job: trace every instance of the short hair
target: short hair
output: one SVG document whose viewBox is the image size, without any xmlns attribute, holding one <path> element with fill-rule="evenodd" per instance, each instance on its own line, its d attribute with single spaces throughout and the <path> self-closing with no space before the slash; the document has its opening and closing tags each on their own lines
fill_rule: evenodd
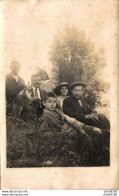
<svg viewBox="0 0 119 196">
<path fill-rule="evenodd" d="M 49 77 L 46 71 L 41 69 L 38 71 L 38 73 L 41 77 L 42 74 L 46 74 L 47 78 L 48 81 Z"/>
<path fill-rule="evenodd" d="M 57 98 L 56 94 L 52 92 L 48 92 L 48 94 L 47 92 L 44 100 L 45 102 L 49 97 L 56 98 L 57 100 Z"/>
<path fill-rule="evenodd" d="M 31 80 L 35 77 L 40 77 L 38 76 L 42 77 L 38 74 L 32 74 L 31 76 Z"/>
<path fill-rule="evenodd" d="M 20 62 L 16 61 L 12 61 L 10 66 L 11 68 L 14 64 L 18 64 L 16 65 L 20 67 L 21 66 Z"/>
</svg>

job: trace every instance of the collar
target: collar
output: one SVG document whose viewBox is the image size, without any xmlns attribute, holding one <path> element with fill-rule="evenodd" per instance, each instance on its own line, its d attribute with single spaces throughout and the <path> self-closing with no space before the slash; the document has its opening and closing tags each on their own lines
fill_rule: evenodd
<svg viewBox="0 0 119 196">
<path fill-rule="evenodd" d="M 18 75 L 16 75 L 12 74 L 13 79 L 14 78 L 17 78 L 18 80 Z"/>
<path fill-rule="evenodd" d="M 35 87 L 32 85 L 33 90 L 37 89 L 36 88 L 40 90 L 40 88 L 39 87 Z"/>
<path fill-rule="evenodd" d="M 72 95 L 71 94 L 71 98 L 76 101 L 82 101 L 82 99 L 78 99 L 78 100 Z"/>
<path fill-rule="evenodd" d="M 48 115 L 55 117 L 55 110 L 51 111 L 46 109 L 45 108 L 43 112 L 46 114 L 50 114 Z"/>
<path fill-rule="evenodd" d="M 54 109 L 56 110 L 50 111 L 46 109 L 44 109 L 44 113 L 48 114 L 53 117 L 56 117 L 56 113 L 57 113 L 63 118 L 64 118 L 63 114 L 64 115 L 62 111 L 60 109 L 56 108 Z"/>
<path fill-rule="evenodd" d="M 57 96 L 57 98 L 59 98 L 63 100 L 67 98 L 69 96 L 64 97 L 61 95 Z"/>
<path fill-rule="evenodd" d="M 64 58 L 67 60 L 68 59 L 70 63 L 71 59 L 71 54 L 68 58 Z"/>
</svg>

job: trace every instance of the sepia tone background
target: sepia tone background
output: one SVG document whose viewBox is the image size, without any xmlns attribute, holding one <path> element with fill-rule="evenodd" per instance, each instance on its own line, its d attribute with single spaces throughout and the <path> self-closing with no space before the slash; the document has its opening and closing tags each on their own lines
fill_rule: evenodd
<svg viewBox="0 0 119 196">
<path fill-rule="evenodd" d="M 118 80 L 117 57 L 118 53 L 117 30 L 118 30 L 117 13 L 118 1 L 114 0 L 93 0 L 79 1 L 73 0 L 53 1 L 47 0 L 45 1 L 1 1 L 1 22 L 2 26 L 1 37 L 1 51 L 2 56 L 1 61 L 2 65 L 1 70 L 1 75 L 2 89 L 0 93 L 2 109 L 1 114 L 4 118 L 2 121 L 1 141 L 2 145 L 2 157 L 1 161 L 2 165 L 2 188 L 5 189 L 106 189 L 113 189 L 118 187 L 118 165 L 119 157 L 118 159 L 119 150 L 118 139 L 119 137 L 117 121 L 118 121 L 118 100 L 117 95 L 118 91 L 117 84 Z M 6 144 L 5 121 L 5 115 L 4 98 L 3 94 L 4 90 L 4 80 L 3 76 L 9 72 L 9 67 L 12 60 L 18 60 L 21 64 L 21 70 L 20 75 L 25 79 L 26 83 L 30 80 L 30 76 L 34 71 L 36 66 L 47 69 L 50 74 L 52 66 L 49 55 L 49 52 L 53 42 L 54 36 L 66 26 L 64 25 L 74 25 L 79 31 L 83 30 L 88 38 L 94 43 L 95 51 L 97 51 L 103 47 L 105 51 L 106 64 L 100 76 L 106 81 L 110 82 L 111 89 L 108 95 L 111 100 L 111 105 L 110 109 L 111 113 L 111 167 L 91 168 L 41 168 L 33 169 L 35 168 L 27 169 L 6 169 Z"/>
</svg>

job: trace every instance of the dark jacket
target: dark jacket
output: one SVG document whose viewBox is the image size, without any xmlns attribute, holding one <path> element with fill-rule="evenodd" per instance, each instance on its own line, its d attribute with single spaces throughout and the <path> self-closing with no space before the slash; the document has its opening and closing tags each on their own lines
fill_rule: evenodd
<svg viewBox="0 0 119 196">
<path fill-rule="evenodd" d="M 66 63 L 66 62 L 65 58 L 62 59 L 59 65 L 59 76 L 58 81 L 59 83 L 64 82 L 66 82 L 70 84 L 73 82 L 77 81 L 81 82 L 80 81 L 86 82 L 87 78 L 84 67 L 82 65 L 81 59 L 78 57 L 71 56 L 71 60 L 68 66 Z"/>
<path fill-rule="evenodd" d="M 92 111 L 92 110 L 85 101 L 82 100 L 82 106 L 81 108 L 80 104 L 77 99 L 76 100 L 73 96 L 69 96 L 71 97 L 66 98 L 63 103 L 63 112 L 69 116 L 77 119 L 78 121 L 85 122 L 85 115 L 91 113 Z"/>
<path fill-rule="evenodd" d="M 8 74 L 6 77 L 6 98 L 7 104 L 11 104 L 16 96 L 17 96 L 22 89 L 25 88 L 25 84 L 24 80 L 20 77 L 18 75 L 18 82 L 15 82 L 17 81 L 13 78 L 12 74 Z"/>
<path fill-rule="evenodd" d="M 63 103 L 63 112 L 69 116 L 74 118 L 79 121 L 86 124 L 87 125 L 93 126 L 97 127 L 101 129 L 110 129 L 110 124 L 108 119 L 102 114 L 98 114 L 95 110 L 91 109 L 89 105 L 87 104 L 85 100 L 81 100 L 82 104 L 82 108 L 80 105 L 80 104 L 77 99 L 76 100 L 73 96 L 69 96 L 71 97 L 66 98 Z M 91 118 L 87 119 L 86 120 L 85 115 L 90 114 L 92 113 L 97 113 L 95 114 L 99 117 L 98 118 L 92 119 Z"/>
<path fill-rule="evenodd" d="M 46 96 L 46 92 L 42 90 L 38 89 L 40 90 L 41 100 L 38 98 L 34 97 L 33 88 L 32 86 L 27 86 L 29 87 L 24 88 L 18 95 L 14 102 L 12 112 L 11 111 L 12 116 L 23 119 L 25 121 L 33 120 L 33 121 L 38 119 L 38 118 L 42 116 L 44 107 L 42 102 L 45 98 Z"/>
</svg>

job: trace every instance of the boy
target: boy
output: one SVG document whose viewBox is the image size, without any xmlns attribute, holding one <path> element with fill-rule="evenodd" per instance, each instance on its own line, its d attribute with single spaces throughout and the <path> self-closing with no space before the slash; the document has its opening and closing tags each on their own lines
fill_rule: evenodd
<svg viewBox="0 0 119 196">
<path fill-rule="evenodd" d="M 48 93 L 43 103 L 45 107 L 43 114 L 39 120 L 40 126 L 39 131 L 39 135 L 38 139 L 39 143 L 38 148 L 39 157 L 46 157 L 46 161 L 50 153 L 50 158 L 55 155 L 51 153 L 57 152 L 57 157 L 59 156 L 58 154 L 66 154 L 67 150 L 69 153 L 69 146 L 70 146 L 72 153 L 76 153 L 80 154 L 80 156 L 84 158 L 81 164 L 86 165 L 88 161 L 88 165 L 94 164 L 94 156 L 93 156 L 95 149 L 93 148 L 92 141 L 90 137 L 85 131 L 85 130 L 90 132 L 92 130 L 96 131 L 96 135 L 98 132 L 98 136 L 101 132 L 100 129 L 88 126 L 87 126 L 83 123 L 78 122 L 76 119 L 68 117 L 68 116 L 64 114 L 61 110 L 56 108 L 57 98 L 55 94 L 51 92 L 49 93 Z M 53 144 L 52 144 L 55 140 L 56 142 L 57 143 Z M 51 150 L 55 148 L 54 152 Z M 62 152 L 63 147 L 65 150 Z M 49 150 L 51 152 L 48 154 Z M 43 151 L 43 147 L 44 145 L 44 149 Z M 60 160 L 62 159 L 60 156 Z"/>
<path fill-rule="evenodd" d="M 85 124 L 78 121 L 74 118 L 71 118 L 63 113 L 60 109 L 56 108 L 57 100 L 57 98 L 55 94 L 51 92 L 49 93 L 48 93 L 44 101 L 43 100 L 43 104 L 45 107 L 43 114 L 44 115 L 40 118 L 40 122 L 42 122 L 42 126 L 40 127 L 44 126 L 48 126 L 47 128 L 53 124 L 56 127 L 62 129 L 65 124 L 69 124 L 67 126 L 69 126 L 70 125 L 79 131 L 81 135 L 85 134 L 85 131 L 83 130 L 93 130 L 93 131 L 98 133 L 101 134 L 101 133 L 100 129 L 99 129 L 95 127 L 89 126 L 85 126 Z"/>
</svg>

